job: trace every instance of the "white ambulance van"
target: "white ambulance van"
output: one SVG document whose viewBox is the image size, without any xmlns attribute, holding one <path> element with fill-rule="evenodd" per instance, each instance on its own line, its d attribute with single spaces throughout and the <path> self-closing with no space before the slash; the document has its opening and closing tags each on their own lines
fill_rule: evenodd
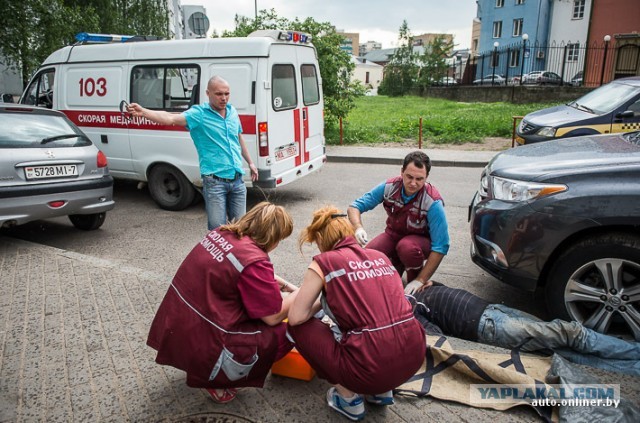
<svg viewBox="0 0 640 423">
<path fill-rule="evenodd" d="M 147 182 L 152 197 L 160 207 L 169 210 L 182 210 L 192 203 L 202 185 L 197 154 L 186 128 L 160 125 L 143 118 L 130 119 L 120 111 L 119 105 L 123 100 L 138 103 L 147 108 L 179 113 L 195 104 L 208 101 L 205 91 L 210 76 L 219 75 L 230 83 L 231 103 L 238 110 L 246 143 L 259 172 L 259 180 L 252 185 L 270 189 L 282 186 L 321 168 L 326 160 L 325 150 L 322 85 L 316 51 L 308 35 L 290 31 L 262 30 L 243 38 L 230 38 L 147 41 L 137 41 L 138 37 L 110 36 L 83 33 L 78 35 L 79 43 L 56 51 L 47 58 L 32 79 L 20 99 L 21 103 L 48 107 L 62 111 L 87 134 L 108 158 L 111 175 L 118 178 Z M 247 185 L 251 187 L 250 173 L 247 167 L 245 178 Z"/>
</svg>

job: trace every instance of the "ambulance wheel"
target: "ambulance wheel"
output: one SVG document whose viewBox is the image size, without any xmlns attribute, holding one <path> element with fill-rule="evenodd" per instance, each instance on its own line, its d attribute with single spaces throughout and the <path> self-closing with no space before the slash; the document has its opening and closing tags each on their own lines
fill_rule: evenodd
<svg viewBox="0 0 640 423">
<path fill-rule="evenodd" d="M 183 210 L 192 204 L 196 193 L 194 187 L 181 172 L 172 166 L 162 164 L 156 166 L 151 169 L 148 180 L 150 194 L 159 207 L 166 210 L 177 211 Z"/>
</svg>

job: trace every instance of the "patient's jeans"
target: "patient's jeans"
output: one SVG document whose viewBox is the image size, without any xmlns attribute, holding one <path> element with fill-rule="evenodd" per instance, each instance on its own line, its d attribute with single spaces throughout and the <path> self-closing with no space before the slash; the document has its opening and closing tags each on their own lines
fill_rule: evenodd
<svg viewBox="0 0 640 423">
<path fill-rule="evenodd" d="M 549 322 L 543 321 L 530 314 L 498 304 L 491 304 L 486 308 L 481 317 L 478 327 L 478 342 L 510 349 L 520 346 L 523 351 L 552 350 L 572 362 L 600 368 L 610 371 L 615 371 L 640 376 L 640 343 L 622 340 L 612 336 L 604 335 L 587 328 L 576 322 L 569 322 L 558 319 Z"/>
</svg>

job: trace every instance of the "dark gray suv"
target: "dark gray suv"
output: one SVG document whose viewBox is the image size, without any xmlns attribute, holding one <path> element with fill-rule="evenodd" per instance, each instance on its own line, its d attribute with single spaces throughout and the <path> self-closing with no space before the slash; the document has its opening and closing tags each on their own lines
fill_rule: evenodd
<svg viewBox="0 0 640 423">
<path fill-rule="evenodd" d="M 515 148 L 496 155 L 483 171 L 479 190 L 470 206 L 471 256 L 475 263 L 504 282 L 531 291 L 543 287 L 549 312 L 555 317 L 580 321 L 586 326 L 604 333 L 629 335 L 640 341 L 640 131 L 631 133 L 589 136 L 557 140 Z"/>
</svg>

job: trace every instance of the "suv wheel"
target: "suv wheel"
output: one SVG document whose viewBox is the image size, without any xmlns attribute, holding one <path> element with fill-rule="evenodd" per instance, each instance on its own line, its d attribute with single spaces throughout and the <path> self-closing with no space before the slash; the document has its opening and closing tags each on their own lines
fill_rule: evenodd
<svg viewBox="0 0 640 423">
<path fill-rule="evenodd" d="M 575 320 L 587 327 L 602 333 L 630 335 L 640 342 L 640 238 L 623 233 L 612 233 L 589 238 L 573 245 L 555 263 L 549 275 L 546 287 L 546 299 L 548 308 L 553 316 L 568 320 Z"/>
<path fill-rule="evenodd" d="M 83 230 L 94 230 L 100 228 L 104 222 L 106 217 L 106 212 L 94 214 L 76 215 L 70 215 L 68 216 L 72 224 L 77 228 Z"/>
<path fill-rule="evenodd" d="M 194 200 L 195 194 L 195 190 L 193 186 L 181 172 L 172 166 L 166 165 L 158 165 L 152 168 L 149 177 L 149 190 L 152 198 L 160 207 L 166 210 L 177 211 L 182 210 L 191 205 Z"/>
</svg>

